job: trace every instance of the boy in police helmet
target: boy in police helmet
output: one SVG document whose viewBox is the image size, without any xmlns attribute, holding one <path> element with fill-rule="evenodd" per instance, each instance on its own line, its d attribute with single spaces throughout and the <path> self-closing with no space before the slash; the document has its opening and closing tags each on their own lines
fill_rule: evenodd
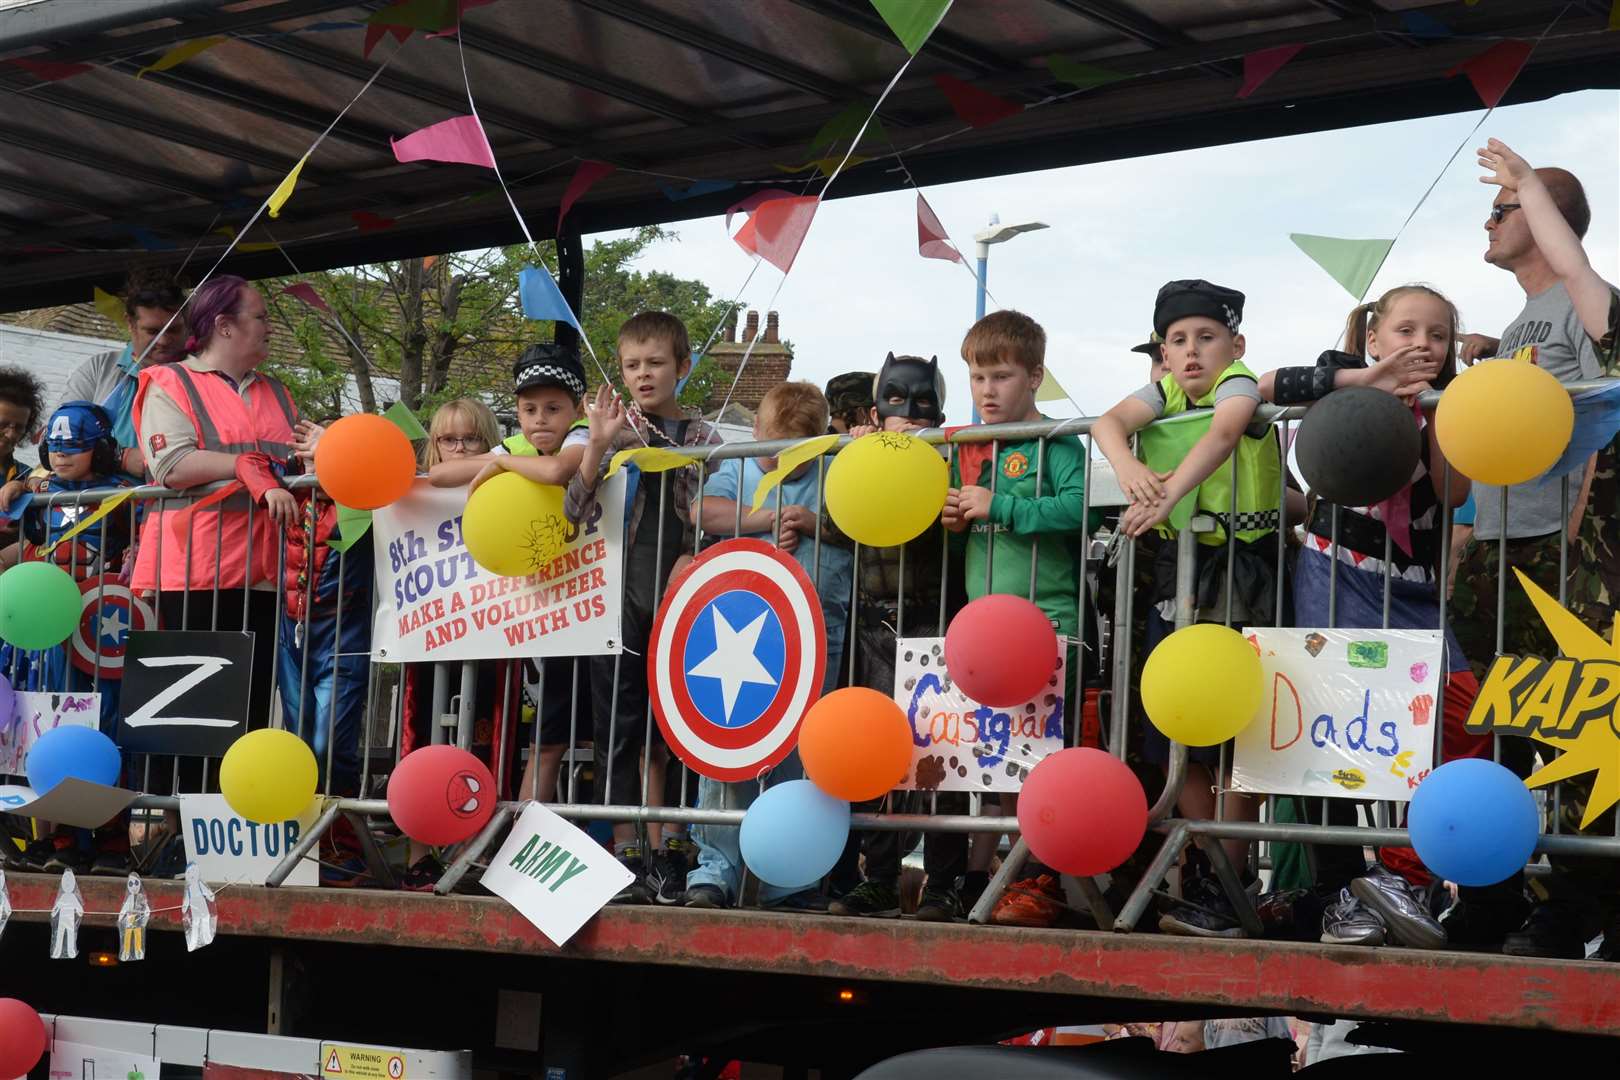
<svg viewBox="0 0 1620 1080">
<path fill-rule="evenodd" d="M 1254 417 L 1261 400 L 1257 377 L 1242 361 L 1247 345 L 1239 330 L 1245 299 L 1243 293 L 1198 279 L 1168 282 L 1157 294 L 1153 323 L 1170 373 L 1133 393 L 1100 418 L 1092 432 L 1131 504 L 1120 517 L 1120 532 L 1134 538 L 1152 531 L 1171 541 L 1196 513 L 1215 518 L 1215 529 L 1199 535 L 1194 591 L 1195 620 L 1243 625 L 1274 625 L 1276 617 L 1278 545 L 1280 541 L 1281 460 L 1274 430 Z M 1201 853 L 1190 853 L 1183 879 L 1184 902 L 1170 906 L 1159 922 L 1165 932 L 1203 936 L 1242 936 L 1238 919 Z M 1154 563 L 1155 586 L 1147 616 L 1146 654 L 1172 631 L 1176 593 L 1176 544 L 1160 543 Z M 1213 815 L 1218 747 L 1190 750 L 1189 767 L 1179 800 L 1184 817 L 1208 819 Z M 1169 759 L 1169 741 L 1152 728 L 1144 732 L 1144 756 L 1162 767 Z M 1228 819 L 1254 819 L 1259 811 L 1255 801 L 1228 793 L 1225 806 Z M 1227 853 L 1240 870 L 1247 844 L 1226 840 Z M 1206 419 L 1174 425 L 1152 424 L 1156 420 L 1200 412 Z M 1129 437 L 1140 430 L 1141 460 L 1130 450 Z M 1228 535 L 1234 545 L 1232 581 L 1227 581 Z"/>
</svg>

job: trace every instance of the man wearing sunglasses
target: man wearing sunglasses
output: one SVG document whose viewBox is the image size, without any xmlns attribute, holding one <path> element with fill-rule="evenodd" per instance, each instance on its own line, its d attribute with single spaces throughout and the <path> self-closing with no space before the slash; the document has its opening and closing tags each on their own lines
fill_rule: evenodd
<svg viewBox="0 0 1620 1080">
<path fill-rule="evenodd" d="M 1498 561 L 1505 535 L 1505 566 L 1523 572 L 1551 595 L 1567 595 L 1571 611 L 1605 637 L 1615 608 L 1595 561 L 1584 556 L 1598 542 L 1612 542 L 1614 506 L 1611 454 L 1600 485 L 1606 497 L 1592 501 L 1592 462 L 1571 473 L 1566 504 L 1562 479 L 1540 478 L 1508 488 L 1505 514 L 1500 487 L 1475 483 L 1476 525 L 1455 572 L 1452 619 L 1459 644 L 1480 678 L 1497 651 Z M 1468 890 L 1444 921 L 1452 946 L 1500 946 L 1511 955 L 1580 958 L 1587 940 L 1605 927 L 1599 897 L 1612 897 L 1620 886 L 1620 867 L 1607 860 L 1571 860 L 1554 856 L 1551 875 L 1534 881 L 1529 902 L 1522 874 L 1489 888 Z M 1603 370 L 1597 349 L 1585 332 L 1561 280 L 1535 242 L 1514 187 L 1501 186 L 1484 225 L 1488 238 L 1485 261 L 1514 274 L 1526 298 L 1524 308 L 1497 339 L 1471 334 L 1458 339 L 1458 356 L 1466 362 L 1512 356 L 1537 364 L 1566 384 L 1598 377 Z M 1559 649 L 1516 580 L 1508 579 L 1504 596 L 1501 653 L 1554 656 Z M 1571 230 L 1584 237 L 1592 212 L 1580 182 L 1565 169 L 1535 169 Z M 1529 739 L 1502 738 L 1502 762 L 1525 776 L 1531 768 Z M 1590 786 L 1581 781 L 1561 785 L 1563 814 L 1582 808 Z M 1561 572 L 1564 543 L 1569 543 L 1567 580 Z M 1564 829 L 1574 832 L 1579 816 Z"/>
</svg>

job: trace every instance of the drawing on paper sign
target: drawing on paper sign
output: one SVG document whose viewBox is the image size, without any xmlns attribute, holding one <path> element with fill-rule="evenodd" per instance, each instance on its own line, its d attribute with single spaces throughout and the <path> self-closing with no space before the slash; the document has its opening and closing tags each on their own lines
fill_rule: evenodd
<svg viewBox="0 0 1620 1080">
<path fill-rule="evenodd" d="M 970 700 L 955 687 L 944 668 L 943 637 L 897 638 L 893 696 L 910 723 L 913 746 L 912 768 L 899 786 L 903 790 L 942 791 L 1019 791 L 1030 770 L 1048 755 L 1063 749 L 1067 649 L 1061 650 L 1059 664 L 1043 690 L 1027 703 L 1009 708 L 991 708 Z"/>
<path fill-rule="evenodd" d="M 100 713 L 100 697 L 99 693 L 63 694 L 29 692 L 17 692 L 15 713 L 9 723 L 0 722 L 0 774 L 21 776 L 26 774 L 26 760 L 29 749 L 44 734 L 59 727 L 97 727 Z"/>
<path fill-rule="evenodd" d="M 1434 714 L 1444 642 L 1438 630 L 1314 630 L 1283 628 L 1250 629 L 1260 647 L 1264 686 L 1258 718 L 1236 737 L 1233 754 L 1233 787 L 1239 791 L 1406 801 L 1432 768 L 1435 730 Z"/>
</svg>

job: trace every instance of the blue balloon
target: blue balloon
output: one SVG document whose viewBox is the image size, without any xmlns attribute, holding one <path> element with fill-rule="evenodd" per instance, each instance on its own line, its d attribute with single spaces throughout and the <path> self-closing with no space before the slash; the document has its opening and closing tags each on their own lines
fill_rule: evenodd
<svg viewBox="0 0 1620 1080">
<path fill-rule="evenodd" d="M 119 749 L 111 739 L 95 728 L 68 726 L 54 729 L 43 734 L 29 750 L 25 764 L 30 785 L 38 796 L 42 796 L 64 779 L 71 777 L 114 787 L 120 778 L 121 762 Z"/>
<path fill-rule="evenodd" d="M 826 794 L 808 780 L 793 780 L 767 789 L 744 814 L 739 840 L 741 853 L 749 870 L 766 883 L 784 888 L 802 888 L 815 884 L 832 869 L 844 849 L 850 830 L 850 804 Z"/>
<path fill-rule="evenodd" d="M 1541 825 L 1535 800 L 1524 784 L 1511 770 L 1486 759 L 1460 759 L 1444 763 L 1419 785 L 1409 806 L 1408 827 L 1413 848 L 1430 872 L 1459 885 L 1484 886 L 1502 882 L 1524 867 L 1533 854 Z"/>
</svg>

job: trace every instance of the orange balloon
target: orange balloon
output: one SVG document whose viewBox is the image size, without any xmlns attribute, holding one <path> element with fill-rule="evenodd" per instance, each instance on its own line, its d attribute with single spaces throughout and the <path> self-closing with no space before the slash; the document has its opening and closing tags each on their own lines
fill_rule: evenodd
<svg viewBox="0 0 1620 1080">
<path fill-rule="evenodd" d="M 895 788 L 905 777 L 912 760 L 912 731 L 901 708 L 888 696 L 869 688 L 851 687 L 835 691 L 820 698 L 805 715 L 799 738 L 799 752 L 808 778 L 825 793 L 853 803 L 878 798 Z"/>
<path fill-rule="evenodd" d="M 407 493 L 416 474 L 416 460 L 408 437 L 389 420 L 374 414 L 352 414 L 341 418 L 325 430 L 316 446 L 315 469 L 321 485 L 336 502 L 354 509 L 376 509 L 390 504 Z"/>
</svg>

